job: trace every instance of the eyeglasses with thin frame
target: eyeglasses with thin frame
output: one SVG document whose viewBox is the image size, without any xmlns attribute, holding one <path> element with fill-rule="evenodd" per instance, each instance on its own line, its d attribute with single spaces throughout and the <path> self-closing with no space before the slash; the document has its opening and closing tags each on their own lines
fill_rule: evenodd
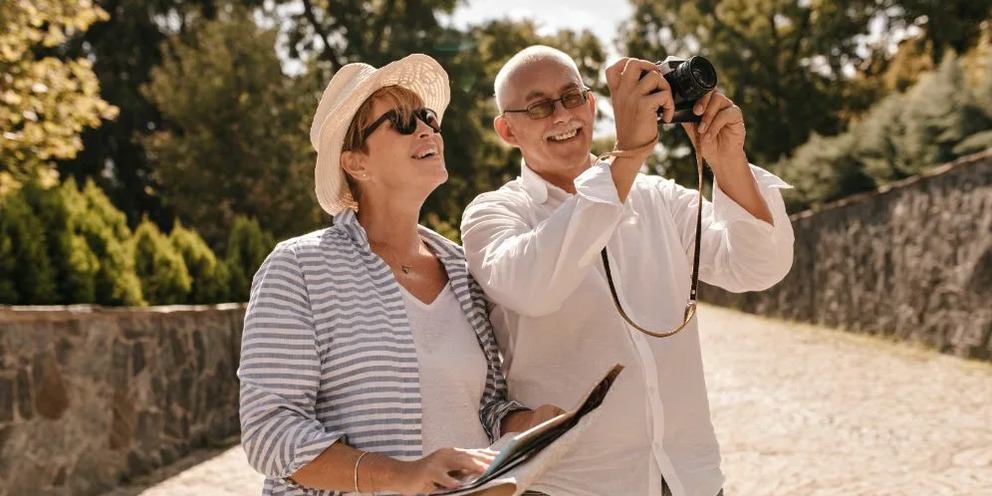
<svg viewBox="0 0 992 496">
<path fill-rule="evenodd" d="M 526 113 L 530 119 L 536 120 L 546 118 L 554 113 L 556 104 L 560 102 L 565 109 L 572 109 L 580 106 L 586 103 L 589 88 L 577 88 L 566 91 L 560 98 L 544 100 L 529 105 L 523 109 L 514 109 L 504 110 L 503 113 Z"/>
<path fill-rule="evenodd" d="M 440 133 L 440 124 L 436 112 L 427 108 L 420 108 L 412 111 L 407 118 L 401 118 L 400 112 L 396 109 L 389 110 L 365 128 L 362 132 L 362 141 L 366 140 L 380 125 L 387 121 L 391 123 L 393 129 L 403 135 L 411 135 L 416 131 L 418 119 L 426 124 L 436 133 Z"/>
</svg>

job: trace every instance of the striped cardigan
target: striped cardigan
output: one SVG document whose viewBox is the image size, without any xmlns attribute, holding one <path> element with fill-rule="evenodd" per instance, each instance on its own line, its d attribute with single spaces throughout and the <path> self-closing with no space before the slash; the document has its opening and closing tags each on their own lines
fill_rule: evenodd
<svg viewBox="0 0 992 496">
<path fill-rule="evenodd" d="M 388 265 L 370 250 L 366 234 L 352 210 L 346 209 L 334 218 L 334 226 L 279 243 L 254 276 L 245 320 L 239 371 L 242 443 L 252 467 L 266 476 L 263 495 L 330 495 L 339 493 L 304 488 L 286 479 L 338 440 L 358 449 L 383 453 L 404 460 L 418 459 L 422 454 L 422 414 L 417 355 L 400 289 Z M 483 293 L 469 273 L 460 247 L 421 225 L 420 234 L 447 270 L 450 284 L 478 338 L 488 362 L 488 376 L 480 407 L 480 419 L 491 440 L 500 437 L 499 423 L 508 412 L 523 407 L 509 400 Z"/>
</svg>

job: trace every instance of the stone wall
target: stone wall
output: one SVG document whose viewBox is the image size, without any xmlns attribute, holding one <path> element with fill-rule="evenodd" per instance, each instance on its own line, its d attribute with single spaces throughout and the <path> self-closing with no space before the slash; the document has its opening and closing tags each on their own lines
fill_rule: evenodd
<svg viewBox="0 0 992 496">
<path fill-rule="evenodd" d="M 707 285 L 701 289 L 702 300 L 755 313 L 926 343 L 947 353 L 986 360 L 992 359 L 992 162 L 992 149 L 948 164 L 924 176 L 891 185 L 881 191 L 849 198 L 815 212 L 805 212 L 792 217 L 796 236 L 794 265 L 790 274 L 771 290 L 758 293 L 732 294 Z"/>
<path fill-rule="evenodd" d="M 134 476 L 169 463 L 195 448 L 225 440 L 238 432 L 238 385 L 236 374 L 245 306 L 231 304 L 205 307 L 158 307 L 142 309 L 117 309 L 82 307 L 0 307 L 0 496 L 51 495 L 84 496 L 98 494 Z"/>
</svg>

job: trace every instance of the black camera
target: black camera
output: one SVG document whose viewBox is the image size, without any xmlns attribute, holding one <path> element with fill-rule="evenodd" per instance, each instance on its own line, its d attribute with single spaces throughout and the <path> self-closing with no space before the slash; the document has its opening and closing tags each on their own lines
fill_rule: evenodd
<svg viewBox="0 0 992 496">
<path fill-rule="evenodd" d="M 701 118 L 692 112 L 692 108 L 699 99 L 717 86 L 717 73 L 712 63 L 702 56 L 693 56 L 686 60 L 670 56 L 663 61 L 656 63 L 671 88 L 676 111 L 671 122 L 699 122 Z M 663 109 L 658 109 L 658 121 L 662 123 Z M 648 72 L 644 71 L 641 78 Z"/>
</svg>

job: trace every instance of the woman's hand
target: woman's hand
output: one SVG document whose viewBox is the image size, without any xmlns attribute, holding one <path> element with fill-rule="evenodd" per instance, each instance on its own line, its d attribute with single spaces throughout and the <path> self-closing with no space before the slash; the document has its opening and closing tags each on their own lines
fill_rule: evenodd
<svg viewBox="0 0 992 496">
<path fill-rule="evenodd" d="M 396 478 L 395 491 L 401 494 L 407 495 L 428 494 L 440 488 L 453 489 L 459 487 L 459 481 L 451 475 L 460 476 L 472 474 L 478 475 L 484 473 L 493 460 L 497 453 L 487 449 L 472 449 L 442 448 L 418 460 L 407 462 L 400 462 L 400 468 Z"/>
<path fill-rule="evenodd" d="M 525 431 L 550 419 L 565 412 L 563 409 L 553 405 L 546 404 L 534 410 L 520 410 L 509 413 L 504 418 L 501 425 L 501 430 L 504 434 L 510 432 L 520 432 Z"/>
</svg>

